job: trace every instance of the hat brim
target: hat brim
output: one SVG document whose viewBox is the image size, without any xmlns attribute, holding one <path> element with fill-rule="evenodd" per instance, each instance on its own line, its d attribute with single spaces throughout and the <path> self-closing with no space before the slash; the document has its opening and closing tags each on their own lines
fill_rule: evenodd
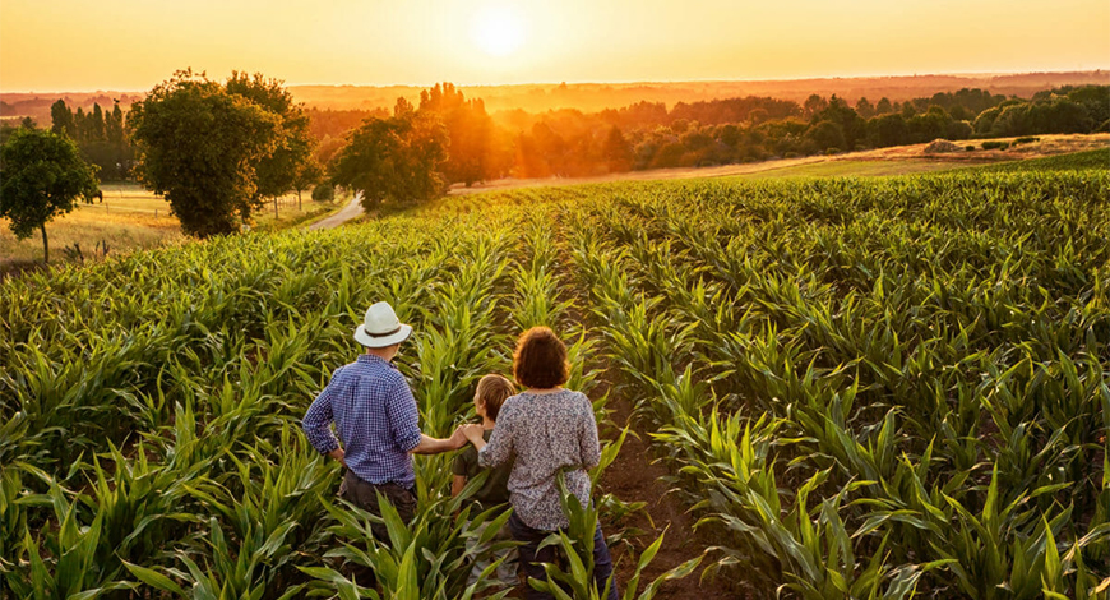
<svg viewBox="0 0 1110 600">
<path fill-rule="evenodd" d="M 374 348 L 379 348 L 393 345 L 404 341 L 412 334 L 412 327 L 406 324 L 402 324 L 400 330 L 389 336 L 372 336 L 366 333 L 364 324 L 360 324 L 356 329 L 353 338 L 365 347 Z"/>
</svg>

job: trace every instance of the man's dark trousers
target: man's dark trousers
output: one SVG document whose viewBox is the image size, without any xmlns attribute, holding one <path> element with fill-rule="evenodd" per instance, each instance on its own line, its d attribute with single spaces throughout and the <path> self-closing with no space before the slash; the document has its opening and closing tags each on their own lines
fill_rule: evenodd
<svg viewBox="0 0 1110 600">
<path fill-rule="evenodd" d="M 366 482 L 353 473 L 350 469 L 346 469 L 339 492 L 339 496 L 358 507 L 377 516 L 381 516 L 378 497 L 379 492 L 396 510 L 404 523 L 411 523 L 415 516 L 417 501 L 413 489 L 406 488 L 397 483 L 373 484 Z M 371 529 L 378 542 L 389 543 L 388 530 L 384 523 L 371 523 Z"/>
</svg>

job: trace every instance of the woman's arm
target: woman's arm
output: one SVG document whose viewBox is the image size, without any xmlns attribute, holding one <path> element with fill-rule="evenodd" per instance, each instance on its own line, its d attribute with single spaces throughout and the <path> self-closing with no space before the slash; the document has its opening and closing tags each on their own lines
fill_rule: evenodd
<svg viewBox="0 0 1110 600">
<path fill-rule="evenodd" d="M 488 444 L 484 440 L 483 433 L 480 426 L 468 429 L 465 434 L 478 451 L 478 465 L 482 467 L 491 467 L 499 465 L 505 462 L 512 456 L 513 448 L 513 435 L 512 414 L 506 414 L 503 407 L 501 414 L 497 420 Z"/>
<path fill-rule="evenodd" d="M 580 425 L 579 434 L 580 453 L 583 469 L 591 469 L 599 465 L 601 454 L 596 419 L 590 401 L 584 397 L 585 409 Z"/>
</svg>

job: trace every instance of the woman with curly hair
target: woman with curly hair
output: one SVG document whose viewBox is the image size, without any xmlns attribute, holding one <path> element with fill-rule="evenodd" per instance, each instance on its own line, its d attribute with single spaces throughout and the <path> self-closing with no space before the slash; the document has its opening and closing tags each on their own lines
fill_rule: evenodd
<svg viewBox="0 0 1110 600">
<path fill-rule="evenodd" d="M 508 523 L 512 536 L 525 544 L 520 548 L 520 562 L 529 577 L 545 580 L 543 563 L 554 562 L 556 549 L 550 546 L 540 550 L 538 545 L 551 533 L 567 528 L 570 522 L 562 509 L 556 476 L 562 471 L 567 489 L 585 506 L 590 503 L 591 483 L 587 470 L 598 465 L 601 455 L 596 421 L 591 402 L 583 393 L 563 388 L 570 374 L 566 347 L 548 327 L 535 327 L 523 333 L 517 342 L 513 365 L 514 378 L 525 390 L 504 402 L 488 444 L 484 439 L 480 425 L 464 427 L 464 432 L 477 449 L 479 466 L 492 467 L 514 459 L 508 485 L 513 513 Z M 594 536 L 595 579 L 599 590 L 603 590 L 612 573 L 612 561 L 599 523 Z M 529 588 L 525 596 L 530 600 L 546 600 L 554 596 Z M 613 577 L 607 599 L 618 600 L 617 582 Z"/>
</svg>

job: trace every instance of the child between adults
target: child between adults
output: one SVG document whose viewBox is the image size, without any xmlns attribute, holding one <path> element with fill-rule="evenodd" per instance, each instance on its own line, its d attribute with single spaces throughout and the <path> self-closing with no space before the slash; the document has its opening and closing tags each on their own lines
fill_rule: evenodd
<svg viewBox="0 0 1110 600">
<path fill-rule="evenodd" d="M 484 440 L 489 441 L 502 405 L 515 391 L 511 382 L 501 375 L 492 374 L 482 377 L 477 386 L 474 398 L 475 413 L 484 419 L 482 425 Z M 511 461 L 492 468 L 484 484 L 468 501 L 471 506 L 470 514 L 475 515 L 495 507 L 509 508 L 508 480 L 512 467 Z M 455 456 L 452 468 L 453 475 L 452 496 L 458 496 L 470 479 L 487 469 L 477 465 L 477 450 L 473 445 L 469 445 Z M 515 548 L 511 548 L 498 555 L 506 558 L 496 569 L 497 580 L 505 585 L 512 586 L 517 584 L 517 553 Z M 468 579 L 468 585 L 475 583 L 491 562 L 486 559 L 476 559 Z M 503 541 L 513 539 L 505 528 L 494 537 L 492 541 Z M 467 553 L 472 555 L 476 550 L 477 538 L 467 538 Z M 479 538 L 487 524 L 483 524 L 478 533 Z"/>
</svg>

